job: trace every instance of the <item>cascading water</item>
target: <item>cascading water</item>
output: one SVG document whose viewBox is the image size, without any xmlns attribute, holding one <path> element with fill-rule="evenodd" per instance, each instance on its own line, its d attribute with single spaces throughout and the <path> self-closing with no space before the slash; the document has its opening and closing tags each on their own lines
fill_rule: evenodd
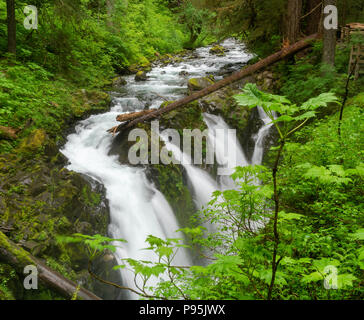
<svg viewBox="0 0 364 320">
<path fill-rule="evenodd" d="M 166 199 L 147 178 L 143 169 L 120 164 L 117 156 L 109 155 L 113 137 L 105 131 L 115 125 L 115 119 L 117 115 L 126 112 L 142 110 L 147 105 L 151 107 L 158 107 L 163 101 L 161 97 L 171 100 L 180 98 L 187 93 L 187 79 L 181 72 L 188 72 L 188 77 L 199 77 L 214 73 L 217 80 L 224 76 L 223 67 L 227 67 L 229 72 L 235 71 L 252 57 L 245 52 L 244 45 L 232 39 L 228 39 L 221 44 L 227 49 L 226 55 L 222 57 L 214 56 L 209 54 L 210 47 L 200 48 L 196 50 L 193 58 L 177 64 L 165 66 L 155 66 L 148 75 L 148 80 L 144 82 L 136 82 L 132 76 L 126 77 L 127 84 L 123 89 L 126 94 L 122 96 L 115 94 L 113 106 L 109 112 L 92 116 L 85 120 L 78 123 L 73 134 L 69 135 L 67 142 L 62 151 L 69 160 L 68 169 L 82 173 L 91 177 L 104 185 L 110 208 L 110 220 L 109 231 L 112 238 L 124 238 L 127 242 L 118 248 L 115 255 L 119 263 L 126 258 L 149 260 L 154 260 L 151 251 L 141 250 L 146 247 L 145 238 L 151 234 L 161 238 L 178 237 L 175 232 L 179 227 L 174 214 Z M 197 208 L 200 208 L 208 202 L 213 191 L 233 187 L 233 182 L 229 177 L 225 177 L 220 181 L 220 188 L 209 174 L 188 163 L 185 167 L 192 190 Z M 216 156 L 221 167 L 224 167 L 225 159 L 224 141 L 213 133 L 218 129 L 230 129 L 221 117 L 205 114 L 204 118 L 211 132 L 209 138 L 213 140 L 216 145 Z M 237 165 L 243 166 L 248 164 L 243 151 L 238 143 L 230 141 L 232 136 L 223 139 L 228 139 L 232 148 L 230 152 L 236 154 Z M 134 275 L 122 269 L 121 274 L 123 283 L 127 286 L 134 288 Z M 175 262 L 180 265 L 187 265 L 191 262 L 188 253 L 181 249 Z M 184 156 L 179 148 L 169 145 L 178 157 Z M 134 294 L 128 298 L 137 298 Z M 123 150 L 126 154 L 129 150 Z"/>
<path fill-rule="evenodd" d="M 236 137 L 235 131 L 230 128 L 223 119 L 222 117 L 204 113 L 204 120 L 209 130 L 208 138 L 211 144 L 215 146 L 215 152 L 220 172 L 224 174 L 219 176 L 220 187 L 222 190 L 233 189 L 236 187 L 235 183 L 230 177 L 236 166 L 246 166 L 249 164 L 243 151 Z"/>
<path fill-rule="evenodd" d="M 255 145 L 253 154 L 251 162 L 254 165 L 259 165 L 262 163 L 264 150 L 264 140 L 269 133 L 270 129 L 273 125 L 270 118 L 268 116 L 265 112 L 262 107 L 258 106 L 257 108 L 259 115 L 260 119 L 262 120 L 264 124 L 260 129 L 255 138 Z"/>
<path fill-rule="evenodd" d="M 192 159 L 182 152 L 179 147 L 168 141 L 167 137 L 161 136 L 161 138 L 164 142 L 167 149 L 172 152 L 175 159 L 185 168 L 189 182 L 191 183 L 195 203 L 198 209 L 200 209 L 204 206 L 211 200 L 211 196 L 214 191 L 218 190 L 218 185 L 210 175 L 205 171 L 192 165 Z"/>
</svg>

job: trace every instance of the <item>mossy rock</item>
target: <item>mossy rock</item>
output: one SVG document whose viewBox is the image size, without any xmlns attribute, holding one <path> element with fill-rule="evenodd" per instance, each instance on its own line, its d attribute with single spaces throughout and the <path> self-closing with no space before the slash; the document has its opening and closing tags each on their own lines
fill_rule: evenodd
<svg viewBox="0 0 364 320">
<path fill-rule="evenodd" d="M 103 187 L 95 182 L 91 185 L 88 180 L 79 174 L 57 166 L 46 160 L 45 156 L 36 158 L 25 158 L 6 156 L 1 156 L 0 161 L 0 224 L 12 228 L 9 236 L 12 241 L 21 245 L 36 257 L 45 259 L 47 262 L 51 258 L 60 262 L 68 272 L 66 276 L 74 271 L 87 270 L 87 252 L 84 247 L 74 247 L 61 245 L 56 239 L 58 235 L 70 235 L 74 233 L 95 234 L 101 234 L 106 235 L 109 222 L 107 203 Z M 26 258 L 21 252 L 27 252 L 23 250 L 15 253 L 21 258 Z M 4 247 L 4 244 L 0 235 L 0 246 Z"/>
<path fill-rule="evenodd" d="M 110 104 L 111 100 L 110 96 L 105 92 L 98 90 L 90 90 L 82 89 L 75 92 L 72 98 L 72 109 L 73 115 L 77 118 L 85 117 L 91 113 L 91 112 L 107 110 Z"/>
<path fill-rule="evenodd" d="M 152 68 L 151 63 L 149 60 L 144 57 L 142 57 L 138 63 L 131 64 L 128 68 L 129 73 L 135 74 L 139 72 L 140 71 L 149 72 L 151 69 Z"/>
<path fill-rule="evenodd" d="M 24 153 L 31 152 L 36 152 L 42 150 L 44 146 L 47 139 L 47 134 L 45 130 L 43 129 L 36 129 L 31 132 L 29 136 L 22 140 L 19 147 L 19 151 Z"/>
<path fill-rule="evenodd" d="M 212 47 L 209 52 L 212 54 L 220 56 L 224 56 L 225 54 L 225 50 L 226 50 L 223 46 L 219 45 L 216 45 Z"/>
<path fill-rule="evenodd" d="M 188 88 L 190 92 L 195 91 L 199 91 L 204 89 L 214 84 L 214 81 L 209 77 L 205 77 L 201 78 L 193 78 L 189 79 L 188 84 Z"/>
<path fill-rule="evenodd" d="M 140 72 L 138 65 L 136 64 L 132 64 L 128 67 L 128 71 L 131 73 L 136 74 L 139 70 Z"/>
<path fill-rule="evenodd" d="M 138 71 L 135 76 L 135 81 L 146 81 L 148 79 L 147 75 L 145 71 Z"/>
<path fill-rule="evenodd" d="M 112 86 L 115 87 L 125 86 L 127 83 L 127 81 L 122 77 L 117 77 L 113 79 L 112 82 Z"/>
</svg>

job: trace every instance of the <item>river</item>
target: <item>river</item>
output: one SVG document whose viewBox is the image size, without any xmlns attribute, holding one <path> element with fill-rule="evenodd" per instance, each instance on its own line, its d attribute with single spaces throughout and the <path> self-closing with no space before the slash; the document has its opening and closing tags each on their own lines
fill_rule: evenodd
<svg viewBox="0 0 364 320">
<path fill-rule="evenodd" d="M 115 256 L 121 265 L 123 258 L 129 258 L 147 260 L 152 260 L 156 257 L 149 251 L 141 249 L 146 247 L 145 239 L 150 234 L 162 238 L 175 238 L 180 236 L 174 231 L 180 228 L 172 208 L 164 196 L 147 177 L 144 169 L 119 163 L 117 156 L 109 153 L 114 138 L 106 130 L 116 125 L 115 116 L 126 112 L 143 110 L 147 102 L 151 108 L 157 108 L 163 102 L 161 95 L 169 100 L 175 100 L 186 95 L 188 78 L 201 77 L 212 73 L 218 81 L 223 75 L 222 70 L 234 71 L 240 68 L 252 57 L 245 48 L 244 44 L 232 39 L 227 39 L 221 45 L 227 49 L 226 56 L 217 56 L 209 53 L 210 46 L 196 49 L 193 58 L 168 66 L 156 65 L 148 74 L 148 81 L 136 82 L 133 75 L 125 77 L 127 84 L 124 89 L 127 94 L 122 96 L 114 96 L 111 108 L 107 113 L 93 115 L 77 124 L 74 132 L 67 137 L 67 142 L 61 151 L 69 160 L 68 169 L 87 175 L 104 185 L 110 209 L 110 218 L 109 233 L 112 238 L 124 238 L 128 242 L 117 249 Z M 190 189 L 197 208 L 200 208 L 210 200 L 211 193 L 217 189 L 223 190 L 235 187 L 233 182 L 228 176 L 216 180 L 205 171 L 191 164 L 185 164 Z M 237 156 L 237 165 L 260 164 L 263 156 L 263 140 L 269 132 L 269 125 L 263 110 L 259 108 L 259 114 L 264 123 L 262 127 L 254 138 L 256 143 L 254 151 L 253 159 L 247 159 L 244 151 L 237 140 L 232 142 L 233 148 L 228 151 Z M 222 141 L 218 141 L 213 133 L 217 129 L 230 129 L 221 117 L 204 113 L 204 119 L 209 130 L 209 137 L 216 145 L 216 158 L 218 162 L 224 150 Z M 185 250 L 180 250 L 174 262 L 179 265 L 188 265 L 192 263 L 189 253 Z M 125 270 L 120 270 L 123 284 L 134 288 L 134 277 L 132 273 Z M 183 157 L 182 151 L 174 146 L 169 146 L 177 157 Z M 136 299 L 135 295 L 129 294 L 127 298 Z M 182 71 L 188 72 L 187 78 Z M 222 168 L 226 164 L 219 163 Z"/>
</svg>

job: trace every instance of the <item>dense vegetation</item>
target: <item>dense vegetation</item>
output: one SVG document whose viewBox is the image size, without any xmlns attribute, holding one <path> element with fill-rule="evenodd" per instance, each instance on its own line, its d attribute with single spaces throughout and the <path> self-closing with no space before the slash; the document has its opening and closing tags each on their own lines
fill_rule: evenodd
<svg viewBox="0 0 364 320">
<path fill-rule="evenodd" d="M 189 245 L 182 244 L 181 239 L 160 239 L 153 236 L 148 237 L 149 250 L 155 252 L 158 263 L 126 259 L 124 264 L 114 269 L 129 267 L 145 284 L 136 292 L 145 299 L 363 299 L 364 241 L 363 134 L 364 78 L 354 79 L 347 74 L 351 46 L 364 43 L 363 36 L 358 36 L 337 45 L 335 63 L 330 65 L 321 60 L 326 47 L 320 39 L 310 50 L 270 67 L 278 80 L 273 88 L 258 89 L 255 84 L 248 84 L 233 98 L 238 105 L 251 108 L 262 106 L 274 124 L 277 140 L 266 157 L 263 166 L 237 168 L 233 176 L 239 186 L 238 190 L 216 191 L 208 206 L 191 218 L 190 227 L 182 229 Z M 0 185 L 0 236 L 9 221 L 14 227 L 7 236 L 16 243 L 26 239 L 44 243 L 44 249 L 31 250 L 32 254 L 42 256 L 52 268 L 73 280 L 80 279 L 71 265 L 77 263 L 76 271 L 83 271 L 80 265 L 92 262 L 106 252 L 114 251 L 113 240 L 104 236 L 107 223 L 104 218 L 99 229 L 86 229 L 99 218 L 87 218 L 87 212 L 95 210 L 102 200 L 79 176 L 58 169 L 65 164 L 55 149 L 57 143 L 62 143 L 64 131 L 69 125 L 91 113 L 106 110 L 110 101 L 106 92 L 119 75 L 148 70 L 152 60 L 231 36 L 243 39 L 256 54 L 254 62 L 306 35 L 319 31 L 320 15 L 310 14 L 322 1 L 302 0 L 298 16 L 287 16 L 287 0 L 207 0 L 203 1 L 161 0 L 91 0 L 33 1 L 39 13 L 37 30 L 26 30 L 22 24 L 26 2 L 17 0 L 15 4 L 16 23 L 16 52 L 9 52 L 6 1 L 0 1 L 0 174 L 3 181 Z M 20 282 L 21 273 L 0 260 L 0 299 L 54 299 L 59 297 L 44 287 L 39 295 L 19 294 L 14 282 Z M 361 0 L 337 1 L 340 24 L 364 21 L 364 6 Z M 198 252 L 210 263 L 206 266 L 172 266 L 176 251 L 183 246 Z M 43 174 L 50 176 L 28 189 L 23 183 L 28 177 Z M 45 199 L 32 200 L 40 189 L 46 189 L 55 207 L 49 207 Z M 216 233 L 208 233 L 201 222 L 212 222 L 218 226 Z M 77 211 L 88 224 L 70 215 L 63 217 L 64 211 Z M 168 276 L 151 288 L 150 280 L 163 274 Z M 291 27 L 298 24 L 298 29 L 292 36 Z M 344 118 L 339 120 L 341 110 Z"/>
</svg>

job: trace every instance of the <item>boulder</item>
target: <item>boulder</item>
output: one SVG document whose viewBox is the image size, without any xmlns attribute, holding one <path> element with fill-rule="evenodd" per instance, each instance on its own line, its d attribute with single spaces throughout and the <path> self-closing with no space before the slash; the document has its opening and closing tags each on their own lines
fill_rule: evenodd
<svg viewBox="0 0 364 320">
<path fill-rule="evenodd" d="M 146 81 L 148 77 L 147 76 L 146 72 L 144 71 L 138 71 L 136 75 L 135 76 L 135 81 Z"/>
<path fill-rule="evenodd" d="M 220 45 L 216 45 L 212 47 L 209 52 L 212 54 L 219 56 L 224 56 L 225 54 L 225 48 Z"/>
<path fill-rule="evenodd" d="M 214 84 L 214 82 L 211 78 L 207 77 L 202 77 L 204 78 L 193 78 L 189 79 L 188 84 L 188 88 L 190 92 L 195 91 L 199 91 L 208 87 Z"/>
<path fill-rule="evenodd" d="M 112 83 L 113 87 L 117 87 L 126 85 L 127 83 L 127 82 L 124 78 L 120 77 L 117 77 L 113 79 Z"/>
</svg>

